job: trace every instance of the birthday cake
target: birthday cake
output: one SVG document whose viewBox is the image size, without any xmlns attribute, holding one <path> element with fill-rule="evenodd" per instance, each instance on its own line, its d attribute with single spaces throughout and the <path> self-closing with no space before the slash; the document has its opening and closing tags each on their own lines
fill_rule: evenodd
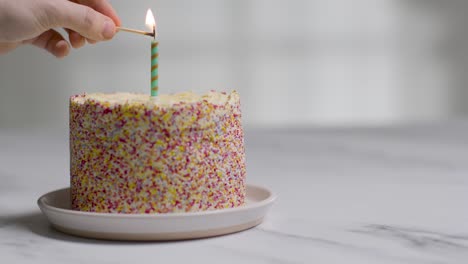
<svg viewBox="0 0 468 264">
<path fill-rule="evenodd" d="M 169 95 L 160 95 L 154 98 L 144 94 L 121 93 L 105 94 L 99 93 L 75 95 L 70 98 L 70 168 L 72 209 L 81 211 L 111 213 L 162 213 L 202 211 L 243 206 L 246 197 L 244 139 L 241 121 L 240 99 L 237 92 L 225 93 L 212 91 L 203 95 L 188 92 Z"/>
</svg>

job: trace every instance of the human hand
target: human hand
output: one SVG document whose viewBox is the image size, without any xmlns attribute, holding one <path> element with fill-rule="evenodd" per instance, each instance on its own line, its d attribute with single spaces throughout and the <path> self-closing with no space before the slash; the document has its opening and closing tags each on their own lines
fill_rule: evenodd
<svg viewBox="0 0 468 264">
<path fill-rule="evenodd" d="M 59 58 L 68 55 L 70 48 L 70 43 L 73 48 L 79 48 L 86 44 L 86 40 L 92 44 L 97 42 L 112 39 L 116 32 L 116 25 L 120 26 L 120 20 L 115 11 L 107 0 L 0 0 L 0 54 L 10 51 L 23 44 L 31 44 L 44 49 Z M 61 28 L 65 28 L 68 33 L 69 42 L 58 32 L 52 28 Z"/>
</svg>

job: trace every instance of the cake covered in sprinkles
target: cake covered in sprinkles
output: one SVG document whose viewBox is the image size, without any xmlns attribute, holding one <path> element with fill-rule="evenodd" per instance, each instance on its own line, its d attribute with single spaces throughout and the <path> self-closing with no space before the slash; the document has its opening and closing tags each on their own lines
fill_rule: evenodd
<svg viewBox="0 0 468 264">
<path fill-rule="evenodd" d="M 162 213 L 202 211 L 236 207 L 244 204 L 246 195 L 244 137 L 241 122 L 240 98 L 237 92 L 225 93 L 212 91 L 203 95 L 188 92 L 168 95 L 162 94 L 155 98 L 142 94 L 123 93 L 103 94 L 99 93 L 75 95 L 70 98 L 70 167 L 72 209 L 81 211 L 111 213 Z"/>
</svg>

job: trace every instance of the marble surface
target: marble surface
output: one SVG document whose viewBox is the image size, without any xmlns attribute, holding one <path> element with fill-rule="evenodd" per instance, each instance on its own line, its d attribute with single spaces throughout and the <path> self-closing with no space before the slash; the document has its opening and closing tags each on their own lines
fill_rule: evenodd
<svg viewBox="0 0 468 264">
<path fill-rule="evenodd" d="M 126 263 L 137 261 L 147 261 L 164 263 L 277 263 L 468 263 L 468 122 L 451 122 L 438 124 L 427 124 L 382 128 L 331 129 L 307 128 L 268 130 L 251 129 L 246 131 L 248 174 L 248 182 L 266 186 L 274 190 L 279 197 L 264 223 L 256 228 L 236 234 L 207 239 L 164 243 L 137 243 L 101 241 L 70 236 L 52 229 L 36 205 L 36 199 L 44 193 L 68 185 L 68 145 L 66 133 L 59 133 L 55 136 L 39 132 L 20 132 L 0 130 L 0 263 Z"/>
</svg>

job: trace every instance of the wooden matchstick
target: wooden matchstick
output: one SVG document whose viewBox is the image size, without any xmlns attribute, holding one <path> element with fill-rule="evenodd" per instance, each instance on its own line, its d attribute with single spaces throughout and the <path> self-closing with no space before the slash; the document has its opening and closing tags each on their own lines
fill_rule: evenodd
<svg viewBox="0 0 468 264">
<path fill-rule="evenodd" d="M 154 37 L 155 35 L 155 33 L 153 32 L 149 32 L 133 29 L 121 27 L 117 27 L 117 31 L 121 31 L 133 33 L 143 35 Z"/>
</svg>

